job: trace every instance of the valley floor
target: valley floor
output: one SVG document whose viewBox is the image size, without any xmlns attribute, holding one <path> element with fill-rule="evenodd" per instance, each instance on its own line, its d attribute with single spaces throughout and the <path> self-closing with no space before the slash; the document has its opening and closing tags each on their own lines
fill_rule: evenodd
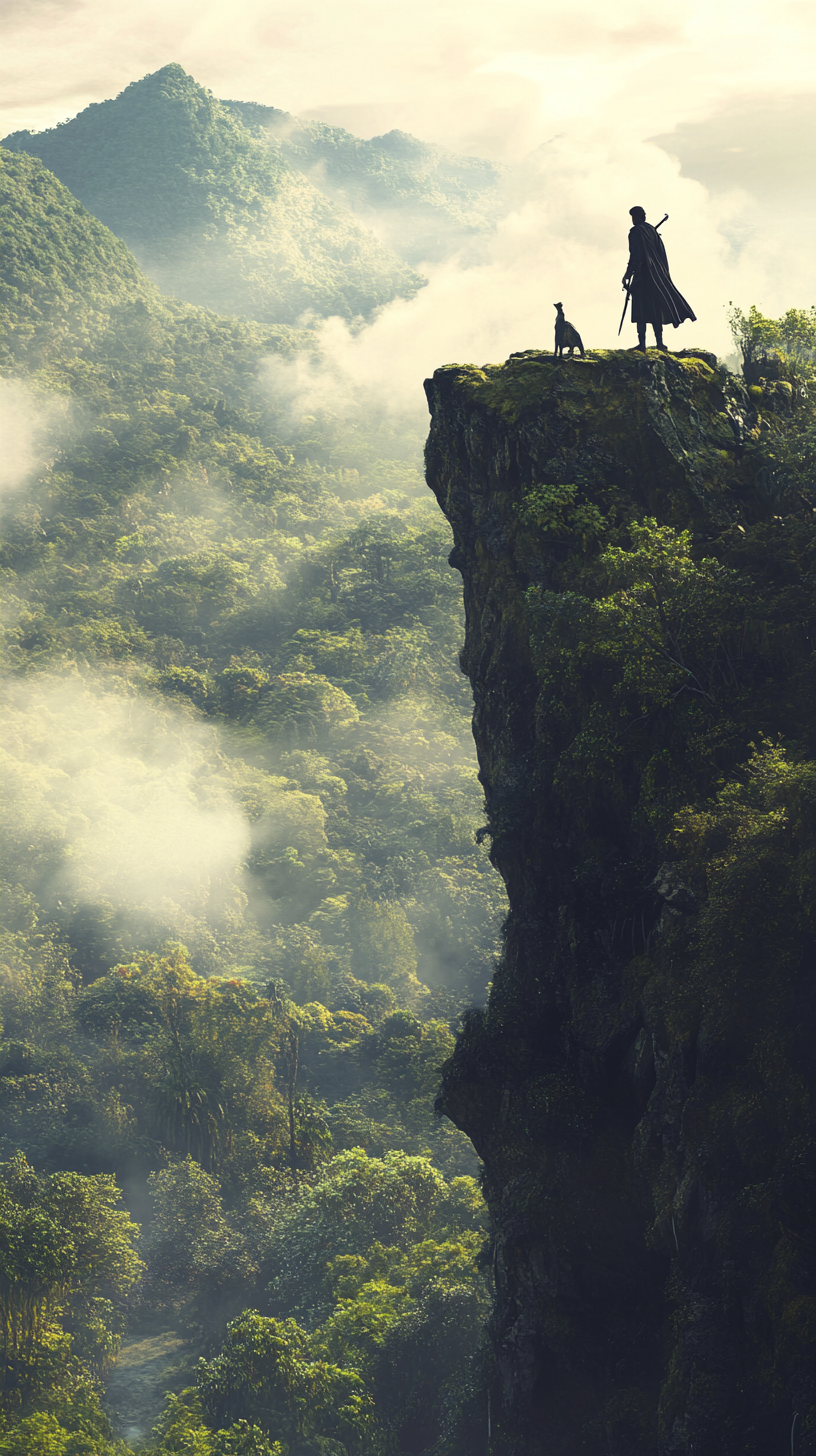
<svg viewBox="0 0 816 1456">
<path fill-rule="evenodd" d="M 173 1328 L 160 1328 L 156 1325 L 144 1324 L 125 1338 L 108 1384 L 104 1403 L 116 1435 L 130 1443 L 147 1440 L 160 1415 L 168 1389 L 176 1389 L 192 1380 L 193 1368 L 198 1352 L 193 1342 Z"/>
</svg>

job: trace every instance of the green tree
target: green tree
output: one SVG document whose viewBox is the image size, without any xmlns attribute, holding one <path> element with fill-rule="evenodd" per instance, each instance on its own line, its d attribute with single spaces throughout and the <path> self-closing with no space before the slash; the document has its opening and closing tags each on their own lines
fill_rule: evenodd
<svg viewBox="0 0 816 1456">
<path fill-rule="evenodd" d="M 454 1046 L 454 1038 L 446 1024 L 436 1021 L 423 1022 L 406 1012 L 394 1012 L 384 1018 L 376 1033 L 371 1050 L 376 1058 L 377 1082 L 388 1090 L 403 1109 L 416 1100 L 428 1107 L 432 1102 L 441 1067 L 451 1054 Z"/>
<path fill-rule="evenodd" d="M 428 1158 L 392 1150 L 381 1159 L 368 1157 L 362 1149 L 354 1148 L 336 1155 L 319 1170 L 319 1175 L 275 1211 L 264 1251 L 264 1269 L 272 1312 L 310 1322 L 326 1316 L 332 1305 L 330 1261 L 341 1255 L 364 1256 L 374 1243 L 404 1248 L 426 1237 L 435 1237 L 445 1210 L 448 1184 Z"/>
<path fill-rule="evenodd" d="M 152 1277 L 173 1288 L 184 1288 L 194 1280 L 195 1250 L 202 1237 L 225 1238 L 228 1232 L 219 1183 L 216 1178 L 188 1156 L 185 1160 L 150 1175 L 147 1183 L 153 1205 L 148 1248 Z"/>
<path fill-rule="evenodd" d="M 363 896 L 356 902 L 352 915 L 356 967 L 361 978 L 370 982 L 384 982 L 392 984 L 402 999 L 409 1000 L 418 988 L 416 973 L 417 960 L 413 932 L 401 904 L 383 900 L 379 901 Z"/>
<path fill-rule="evenodd" d="M 342 1439 L 349 1450 L 360 1450 L 374 1426 L 374 1406 L 358 1374 L 322 1360 L 311 1359 L 309 1336 L 292 1320 L 279 1321 L 248 1310 L 229 1325 L 223 1351 L 209 1363 L 202 1363 L 199 1380 L 202 1403 L 212 1423 L 228 1424 L 240 1417 L 257 1423 L 274 1439 L 280 1436 L 286 1443 L 316 1436 Z"/>
<path fill-rule="evenodd" d="M 46 1412 L 39 1412 L 24 1419 L 7 1435 L 0 1438 L 0 1453 L 4 1456 L 67 1456 L 70 1437 L 54 1416 Z"/>
<path fill-rule="evenodd" d="M 742 354 L 744 376 L 752 384 L 756 384 L 762 372 L 770 379 L 785 377 L 788 370 L 811 375 L 816 364 L 816 306 L 809 309 L 790 309 L 779 319 L 768 319 L 752 304 L 747 314 L 740 308 L 732 305 L 729 320 L 734 341 Z"/>
<path fill-rule="evenodd" d="M 8 1424 L 0 1435 L 0 1453 L 4 1456 L 127 1456 L 128 1450 L 124 1442 L 114 1439 L 109 1420 L 101 1407 L 97 1390 L 93 1385 L 71 1371 L 65 1384 L 52 1384 L 40 1393 L 38 1400 L 47 1407 Z M 48 1376 L 53 1383 L 55 1373 L 52 1368 Z"/>
<path fill-rule="evenodd" d="M 163 1412 L 157 1425 L 154 1429 L 155 1443 L 151 1448 L 159 1456 L 285 1456 L 284 1449 L 278 1442 L 270 1442 L 260 1427 L 240 1419 L 228 1427 L 214 1431 L 205 1419 L 198 1390 L 191 1388 L 178 1395 L 168 1394 Z"/>
<path fill-rule="evenodd" d="M 19 1404 L 37 1384 L 56 1351 L 63 1362 L 72 1355 L 86 1372 L 102 1376 L 116 1355 L 123 1327 L 122 1302 L 145 1267 L 133 1248 L 140 1230 L 118 1206 L 121 1193 L 111 1175 L 54 1174 L 45 1179 L 38 1176 L 21 1153 L 0 1168 L 0 1315 L 2 1319 L 4 1400 Z"/>
<path fill-rule="evenodd" d="M 30 1375 L 59 1320 L 77 1265 L 75 1246 L 63 1226 L 39 1208 L 22 1205 L 4 1180 L 0 1210 L 0 1309 L 2 1313 L 4 1371 L 11 1374 L 10 1389 Z M 13 1182 L 19 1187 L 19 1165 L 15 1162 L 12 1173 Z"/>
</svg>

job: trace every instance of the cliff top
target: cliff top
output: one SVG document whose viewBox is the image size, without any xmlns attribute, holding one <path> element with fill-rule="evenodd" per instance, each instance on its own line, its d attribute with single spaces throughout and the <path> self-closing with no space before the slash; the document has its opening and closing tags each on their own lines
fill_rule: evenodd
<svg viewBox="0 0 816 1456">
<path fill-rule="evenodd" d="M 740 519 L 746 507 L 745 479 L 750 458 L 790 414 L 794 398 L 790 383 L 775 380 L 751 388 L 717 362 L 715 355 L 701 349 L 669 353 L 595 349 L 582 358 L 559 360 L 549 353 L 532 350 L 512 355 L 505 363 L 479 366 L 452 364 L 437 370 L 426 386 L 433 420 L 428 447 L 429 463 L 435 460 L 438 436 L 436 417 L 444 411 L 447 422 L 472 416 L 469 429 L 485 430 L 490 419 L 493 443 L 471 475 L 471 490 L 484 469 L 497 496 L 546 481 L 572 481 L 589 491 L 615 489 L 622 514 L 645 509 L 684 526 L 722 526 Z M 517 478 L 500 461 L 502 450 L 525 461 Z M 505 441 L 497 454 L 498 437 Z"/>
</svg>

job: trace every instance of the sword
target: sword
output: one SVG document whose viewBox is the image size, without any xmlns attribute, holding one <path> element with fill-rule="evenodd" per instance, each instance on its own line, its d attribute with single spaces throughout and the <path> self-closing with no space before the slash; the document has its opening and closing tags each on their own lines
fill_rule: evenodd
<svg viewBox="0 0 816 1456">
<path fill-rule="evenodd" d="M 627 307 L 628 307 L 631 289 L 631 282 L 626 288 L 626 296 L 622 315 L 618 331 L 618 338 L 621 332 L 623 323 L 625 319 Z"/>
<path fill-rule="evenodd" d="M 631 290 L 631 280 L 626 289 L 626 296 L 622 315 L 618 331 L 618 338 L 620 335 L 629 302 Z M 656 232 L 668 218 L 670 216 L 666 214 L 655 227 Z"/>
</svg>

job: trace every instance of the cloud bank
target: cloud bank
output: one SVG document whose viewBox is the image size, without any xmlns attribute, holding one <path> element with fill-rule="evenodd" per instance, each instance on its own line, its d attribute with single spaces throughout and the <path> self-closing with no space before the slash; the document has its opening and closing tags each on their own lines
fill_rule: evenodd
<svg viewBox="0 0 816 1456">
<path fill-rule="evenodd" d="M 8 0 L 5 20 L 4 127 L 52 125 L 90 102 L 112 95 L 132 80 L 175 59 L 218 95 L 265 102 L 297 113 L 313 111 L 368 135 L 397 126 L 458 148 L 519 157 L 573 117 L 622 119 L 643 136 L 706 116 L 734 93 L 756 97 L 813 90 L 816 13 L 796 0 L 781 0 L 771 11 L 757 0 L 687 0 L 683 6 L 657 12 L 651 0 L 621 0 L 612 8 L 603 0 L 507 0 L 499 7 L 491 0 L 417 0 L 409 7 L 364 0 L 175 0 L 172 5 L 146 0 L 138 7 L 106 4 L 104 0 Z"/>
</svg>

